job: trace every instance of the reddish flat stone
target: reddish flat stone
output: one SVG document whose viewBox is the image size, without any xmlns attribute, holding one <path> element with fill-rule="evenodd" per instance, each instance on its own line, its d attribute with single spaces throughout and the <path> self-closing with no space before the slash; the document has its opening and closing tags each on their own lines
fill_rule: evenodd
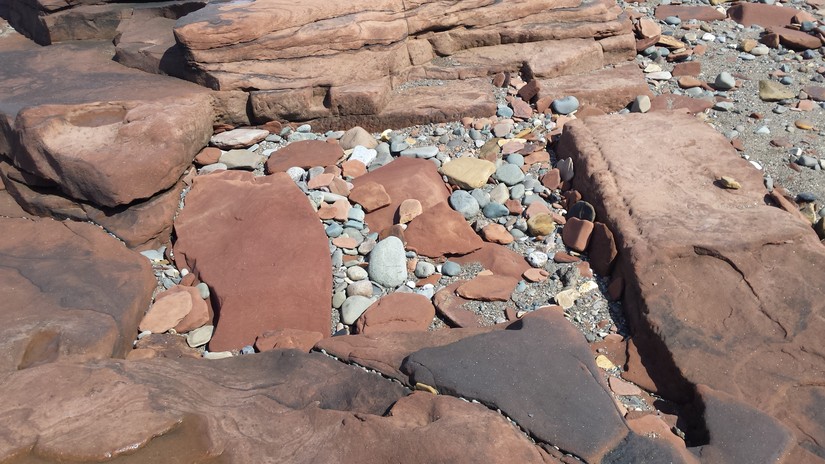
<svg viewBox="0 0 825 464">
<path fill-rule="evenodd" d="M 438 291 L 433 298 L 433 302 L 439 315 L 445 319 L 454 327 L 465 328 L 482 327 L 482 320 L 480 316 L 465 308 L 464 306 L 471 301 L 455 294 L 456 289 L 467 282 L 466 280 L 459 280 Z"/>
<path fill-rule="evenodd" d="M 638 387 L 620 379 L 621 378 L 613 377 L 612 376 L 608 378 L 608 383 L 610 388 L 615 394 L 620 395 L 640 395 L 642 391 Z"/>
<path fill-rule="evenodd" d="M 797 446 L 824 456 L 825 431 L 811 411 L 825 408 L 823 387 L 797 388 L 811 383 L 825 371 L 825 359 L 811 355 L 807 347 L 819 345 L 825 327 L 824 274 L 804 271 L 818 268 L 825 259 L 825 251 L 808 223 L 764 202 L 763 176 L 738 155 L 723 136 L 690 116 L 673 113 L 651 113 L 643 115 L 608 116 L 570 123 L 558 146 L 559 156 L 573 156 L 578 179 L 587 179 L 575 184 L 594 205 L 598 215 L 615 234 L 619 251 L 616 266 L 624 280 L 624 306 L 632 309 L 627 316 L 652 385 L 659 394 L 675 400 L 692 398 L 692 384 L 706 384 L 768 414 L 792 430 Z M 656 126 L 662 135 L 654 142 L 626 137 L 628 133 Z M 718 189 L 713 183 L 723 173 L 740 181 L 741 190 Z M 667 165 L 669 175 L 657 167 Z M 763 227 L 748 227 L 756 222 Z"/>
<path fill-rule="evenodd" d="M 259 352 L 263 352 L 278 349 L 296 349 L 304 352 L 308 352 L 312 350 L 313 346 L 324 338 L 323 333 L 306 331 L 295 329 L 276 329 L 278 330 L 268 331 L 256 337 L 254 346 Z"/>
<path fill-rule="evenodd" d="M 514 290 L 518 280 L 508 276 L 487 275 L 483 276 L 478 276 L 456 288 L 456 294 L 464 298 L 472 300 L 489 301 L 507 301 Z"/>
<path fill-rule="evenodd" d="M 219 148 L 213 147 L 204 147 L 195 157 L 194 161 L 198 164 L 203 165 L 213 164 L 218 162 L 222 152 Z"/>
<path fill-rule="evenodd" d="M 655 11 L 655 17 L 660 20 L 664 20 L 666 17 L 675 16 L 680 18 L 684 22 L 694 19 L 701 21 L 709 21 L 724 20 L 726 16 L 710 6 L 695 6 L 673 5 L 659 5 Z"/>
<path fill-rule="evenodd" d="M 310 189 L 317 189 L 329 186 L 333 180 L 335 176 L 331 173 L 322 173 L 311 178 L 307 183 L 307 187 Z"/>
<path fill-rule="evenodd" d="M 126 360 L 130 361 L 137 360 L 143 360 L 157 358 L 168 358 L 172 359 L 189 358 L 201 358 L 202 354 L 196 349 L 189 347 L 185 337 L 171 334 L 150 334 L 143 337 L 135 343 L 135 348 L 127 353 Z"/>
<path fill-rule="evenodd" d="M 523 273 L 524 279 L 530 282 L 543 282 L 548 278 L 549 274 L 548 272 L 542 269 L 529 269 Z"/>
<path fill-rule="evenodd" d="M 570 95 L 576 96 L 580 104 L 593 106 L 606 112 L 617 111 L 625 107 L 639 95 L 652 95 L 646 83 L 641 70 L 633 62 L 584 74 L 560 77 L 541 81 L 543 98 L 557 99 Z"/>
<path fill-rule="evenodd" d="M 701 62 L 697 61 L 692 61 L 675 64 L 671 74 L 676 77 L 683 76 L 690 76 L 694 77 L 699 75 L 701 72 Z"/>
<path fill-rule="evenodd" d="M 317 140 L 306 140 L 294 142 L 272 153 L 267 161 L 265 165 L 267 173 L 283 172 L 292 167 L 300 167 L 306 169 L 318 166 L 325 167 L 335 165 L 344 155 L 343 149 L 336 143 L 329 143 Z"/>
<path fill-rule="evenodd" d="M 367 173 L 367 169 L 363 162 L 356 160 L 348 160 L 343 162 L 341 166 L 342 170 L 342 173 L 345 177 L 349 177 L 353 178 L 361 176 Z"/>
<path fill-rule="evenodd" d="M 710 99 L 694 98 L 685 95 L 663 94 L 655 97 L 651 99 L 651 112 L 662 111 L 670 111 L 683 109 L 693 114 L 701 112 L 712 107 L 716 102 Z"/>
<path fill-rule="evenodd" d="M 349 200 L 362 206 L 363 210 L 368 213 L 387 206 L 391 204 L 391 200 L 383 186 L 375 182 L 363 182 L 356 185 L 351 191 L 349 196 Z"/>
<path fill-rule="evenodd" d="M 587 247 L 589 243 L 591 234 L 594 226 L 592 222 L 572 217 L 567 220 L 567 222 L 562 231 L 562 236 L 564 244 L 574 250 L 582 253 Z"/>
<path fill-rule="evenodd" d="M 235 349 L 254 343 L 256 337 L 269 329 L 290 328 L 329 333 L 329 303 L 331 296 L 330 258 L 326 234 L 305 197 L 286 174 L 280 173 L 256 178 L 250 173 L 227 171 L 197 178 L 175 225 L 176 234 L 175 255 L 179 266 L 186 267 L 210 287 L 217 317 L 214 335 L 209 345 L 211 352 Z"/>
<path fill-rule="evenodd" d="M 530 266 L 522 255 L 511 250 L 506 247 L 496 244 L 483 242 L 481 248 L 471 253 L 457 257 L 452 257 L 451 260 L 463 265 L 471 263 L 480 263 L 483 268 L 492 271 L 495 275 L 508 276 L 518 279 Z"/>
<path fill-rule="evenodd" d="M 555 263 L 575 263 L 581 261 L 580 258 L 570 255 L 564 252 L 555 252 L 553 259 Z"/>
<path fill-rule="evenodd" d="M 560 187 L 561 182 L 560 171 L 556 168 L 552 168 L 541 178 L 541 182 L 543 186 L 551 190 L 554 190 Z"/>
<path fill-rule="evenodd" d="M 530 204 L 525 211 L 525 218 L 529 219 L 534 216 L 541 214 L 551 214 L 551 210 L 543 203 L 537 201 Z"/>
<path fill-rule="evenodd" d="M 86 223 L 62 222 L 46 219 L 37 220 L 0 218 L 0 261 L 0 296 L 3 302 L 0 312 L 0 371 L 12 371 L 62 359 L 80 361 L 124 356 L 132 347 L 138 324 L 150 302 L 156 283 L 148 259 L 131 251 L 97 227 Z"/>
<path fill-rule="evenodd" d="M 401 157 L 388 164 L 365 175 L 353 180 L 354 189 L 353 194 L 360 186 L 372 182 L 382 185 L 391 200 L 387 207 L 374 210 L 368 210 L 365 221 L 369 225 L 370 229 L 379 231 L 395 224 L 395 215 L 403 201 L 409 199 L 415 199 L 419 201 L 425 213 L 432 207 L 440 203 L 445 203 L 449 195 L 449 191 L 440 176 L 434 164 L 426 160 Z"/>
<path fill-rule="evenodd" d="M 769 27 L 766 34 L 760 40 L 772 48 L 776 48 L 779 43 L 789 48 L 797 50 L 815 49 L 821 47 L 823 43 L 819 37 L 797 30 L 780 27 Z"/>
<path fill-rule="evenodd" d="M 407 249 L 414 251 L 418 254 L 432 258 L 438 258 L 455 255 L 465 255 L 481 248 L 484 243 L 467 222 L 461 214 L 454 210 L 445 202 L 441 202 L 430 207 L 422 214 L 409 223 L 404 233 L 407 243 Z"/>
<path fill-rule="evenodd" d="M 397 215 L 399 224 L 406 224 L 422 214 L 423 210 L 422 206 L 419 200 L 415 199 L 406 199 L 399 206 Z"/>
<path fill-rule="evenodd" d="M 154 333 L 162 333 L 174 328 L 177 333 L 185 333 L 193 329 L 203 326 L 209 322 L 209 308 L 196 288 L 177 285 L 157 295 L 155 302 L 144 317 L 139 327 L 141 331 L 148 330 Z"/>
<path fill-rule="evenodd" d="M 772 26 L 784 27 L 791 24 L 791 19 L 800 11 L 792 7 L 789 8 L 772 5 L 753 3 L 736 3 L 727 10 L 727 16 L 738 23 L 748 27 L 756 24 L 765 28 Z"/>
<path fill-rule="evenodd" d="M 379 299 L 369 307 L 356 321 L 355 325 L 356 333 L 363 334 L 380 334 L 396 332 L 426 331 L 435 316 L 435 308 L 427 297 L 412 293 L 399 293 L 395 292 Z"/>
<path fill-rule="evenodd" d="M 491 223 L 484 227 L 480 232 L 481 236 L 485 241 L 504 245 L 514 242 L 513 236 L 509 233 L 505 227 L 499 224 Z"/>
<path fill-rule="evenodd" d="M 613 263 L 618 253 L 613 234 L 605 224 L 596 221 L 591 237 L 591 241 L 588 250 L 590 261 L 590 265 L 597 274 L 604 276 L 610 274 Z"/>
</svg>

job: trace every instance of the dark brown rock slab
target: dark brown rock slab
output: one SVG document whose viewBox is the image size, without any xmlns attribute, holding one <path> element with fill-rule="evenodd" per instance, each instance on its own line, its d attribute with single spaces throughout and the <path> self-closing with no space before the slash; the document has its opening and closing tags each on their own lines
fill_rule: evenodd
<svg viewBox="0 0 825 464">
<path fill-rule="evenodd" d="M 330 260 L 327 238 L 321 223 L 306 198 L 284 172 L 258 178 L 248 172 L 227 171 L 198 177 L 186 199 L 186 205 L 176 220 L 175 258 L 179 266 L 189 268 L 200 281 L 209 285 L 216 314 L 215 332 L 209 346 L 212 351 L 238 349 L 254 343 L 256 337 L 269 330 L 291 328 L 329 334 L 331 289 Z"/>
<path fill-rule="evenodd" d="M 477 400 L 490 407 L 499 409 L 537 439 L 583 458 L 588 462 L 596 462 L 625 438 L 629 431 L 606 389 L 589 348 L 580 333 L 557 311 L 539 310 L 511 324 L 505 329 L 470 337 L 442 347 L 423 349 L 410 355 L 401 368 L 413 381 L 432 386 L 442 393 Z"/>
<path fill-rule="evenodd" d="M 437 331 L 347 335 L 327 338 L 317 343 L 314 348 L 323 351 L 340 359 L 345 362 L 359 365 L 379 372 L 387 376 L 398 380 L 408 385 L 413 386 L 407 374 L 401 371 L 400 368 L 405 358 L 411 354 L 424 348 L 444 346 L 465 338 L 494 330 L 494 327 L 485 327 L 442 329 Z"/>
<path fill-rule="evenodd" d="M 446 204 L 449 192 L 434 164 L 426 160 L 401 157 L 384 166 L 353 180 L 354 191 L 360 186 L 373 182 L 382 186 L 390 199 L 390 204 L 368 212 L 365 221 L 371 230 L 380 232 L 396 223 L 398 209 L 403 201 L 409 199 L 415 199 L 419 201 L 424 212 L 436 205 L 442 203 Z"/>
<path fill-rule="evenodd" d="M 156 282 L 147 259 L 129 250 L 97 227 L 86 223 L 62 222 L 46 219 L 22 219 L 0 218 L 0 229 L 4 238 L 0 246 L 0 294 L 4 302 L 0 310 L 0 340 L 3 346 L 0 367 L 2 371 L 21 369 L 60 359 L 84 360 L 124 356 L 131 348 L 139 322 L 149 305 Z"/>
<path fill-rule="evenodd" d="M 279 350 L 257 355 L 214 361 L 187 359 L 156 359 L 138 362 L 104 362 L 82 365 L 52 364 L 5 376 L 1 382 L 4 393 L 0 406 L 14 422 L 3 421 L 0 432 L 3 442 L 0 457 L 9 462 L 41 461 L 150 462 L 162 455 L 165 462 L 289 462 L 298 464 L 316 462 L 448 462 L 467 463 L 487 461 L 555 462 L 506 419 L 481 405 L 475 405 L 453 398 L 420 392 L 405 397 L 408 391 L 402 386 L 318 354 L 307 354 L 292 350 Z M 441 439 L 446 435 L 452 436 L 448 444 Z"/>
<path fill-rule="evenodd" d="M 814 270 L 825 264 L 825 251 L 808 223 L 780 209 L 766 205 L 761 173 L 742 160 L 724 138 L 688 115 L 673 113 L 651 113 L 643 115 L 593 117 L 566 125 L 559 147 L 560 156 L 573 156 L 576 172 L 575 187 L 594 203 L 598 215 L 614 234 L 619 252 L 616 265 L 624 279 L 624 304 L 642 362 L 659 394 L 678 401 L 690 401 L 693 384 L 706 384 L 774 417 L 793 431 L 798 446 L 825 459 L 823 417 L 811 411 L 820 411 L 825 390 L 818 381 L 825 374 L 820 335 L 825 328 L 823 293 L 825 277 Z M 654 144 L 625 136 L 633 131 L 655 126 L 666 135 Z M 743 187 L 738 190 L 721 189 L 714 183 L 723 175 L 734 177 Z"/>
</svg>

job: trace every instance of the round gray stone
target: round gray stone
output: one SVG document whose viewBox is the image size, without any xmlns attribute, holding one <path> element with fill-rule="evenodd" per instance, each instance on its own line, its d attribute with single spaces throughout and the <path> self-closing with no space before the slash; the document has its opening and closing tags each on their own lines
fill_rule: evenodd
<svg viewBox="0 0 825 464">
<path fill-rule="evenodd" d="M 579 103 L 578 99 L 574 96 L 569 96 L 557 99 L 552 102 L 552 107 L 553 111 L 559 114 L 567 115 L 575 111 L 579 108 Z"/>
<path fill-rule="evenodd" d="M 476 200 L 481 208 L 485 207 L 490 201 L 490 194 L 480 189 L 473 189 L 470 193 Z"/>
<path fill-rule="evenodd" d="M 385 287 L 392 288 L 397 287 L 405 282 L 407 277 L 406 260 L 405 252 L 403 244 L 397 237 L 390 236 L 377 243 L 369 255 L 368 274 L 371 280 Z"/>
<path fill-rule="evenodd" d="M 449 198 L 449 203 L 452 208 L 462 214 L 466 219 L 470 219 L 477 215 L 480 209 L 479 203 L 469 192 L 462 190 L 454 191 Z"/>
<path fill-rule="evenodd" d="M 728 72 L 720 72 L 716 77 L 714 83 L 715 87 L 720 90 L 729 90 L 735 87 L 736 82 L 734 77 Z"/>
<path fill-rule="evenodd" d="M 505 163 L 498 167 L 492 177 L 508 186 L 513 186 L 523 181 L 525 176 L 520 167 L 514 164 Z"/>
<path fill-rule="evenodd" d="M 428 277 L 434 273 L 435 273 L 435 266 L 429 262 L 423 261 L 419 261 L 416 266 L 414 274 L 415 273 L 416 277 L 420 278 L 424 278 Z"/>
<path fill-rule="evenodd" d="M 500 203 L 495 203 L 491 202 L 482 209 L 483 215 L 490 219 L 495 219 L 503 217 L 509 215 L 509 211 L 506 206 Z"/>
<path fill-rule="evenodd" d="M 341 308 L 342 317 L 342 321 L 344 324 L 351 325 L 360 317 L 373 302 L 373 299 L 358 295 L 347 297 Z"/>
<path fill-rule="evenodd" d="M 457 263 L 451 261 L 447 261 L 442 264 L 441 271 L 443 275 L 452 277 L 453 276 L 458 276 L 461 272 L 461 266 Z"/>
</svg>

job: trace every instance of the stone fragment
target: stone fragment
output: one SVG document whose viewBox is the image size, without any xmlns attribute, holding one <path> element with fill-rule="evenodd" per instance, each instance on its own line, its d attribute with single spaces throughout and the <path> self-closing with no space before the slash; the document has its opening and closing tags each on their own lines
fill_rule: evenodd
<svg viewBox="0 0 825 464">
<path fill-rule="evenodd" d="M 467 282 L 466 280 L 458 280 L 453 283 L 443 288 L 436 293 L 433 298 L 433 302 L 439 315 L 447 321 L 451 326 L 461 328 L 475 328 L 483 325 L 481 318 L 470 310 L 466 309 L 465 305 L 471 301 L 456 294 L 456 289 Z"/>
<path fill-rule="evenodd" d="M 581 252 L 585 251 L 589 243 L 591 234 L 593 230 L 594 226 L 593 222 L 586 220 L 579 219 L 575 217 L 569 217 L 562 231 L 562 238 L 565 245 L 576 251 Z"/>
<path fill-rule="evenodd" d="M 265 164 L 266 172 L 270 174 L 277 172 L 284 172 L 292 167 L 299 167 L 304 169 L 308 169 L 317 166 L 327 167 L 335 165 L 344 155 L 342 147 L 336 143 L 331 143 L 315 140 L 304 140 L 290 143 L 290 144 L 271 153 Z"/>
<path fill-rule="evenodd" d="M 368 308 L 355 323 L 356 334 L 382 334 L 395 332 L 426 331 L 435 316 L 435 308 L 427 297 L 412 293 L 393 293 L 379 299 Z"/>
<path fill-rule="evenodd" d="M 369 149 L 373 149 L 378 145 L 378 141 L 368 132 L 360 126 L 355 126 L 345 132 L 340 141 L 340 146 L 345 150 L 349 150 L 354 148 L 357 146 L 362 146 Z"/>
<path fill-rule="evenodd" d="M 252 129 L 242 128 L 240 129 L 235 129 L 223 132 L 212 136 L 210 140 L 211 144 L 220 149 L 225 150 L 240 149 L 249 147 L 264 140 L 269 135 L 268 131 L 260 129 Z"/>
<path fill-rule="evenodd" d="M 758 85 L 759 87 L 759 96 L 761 100 L 770 102 L 794 98 L 795 95 L 785 86 L 773 80 L 760 80 Z"/>
<path fill-rule="evenodd" d="M 480 234 L 485 241 L 504 245 L 514 242 L 514 237 L 509 233 L 505 227 L 499 224 L 491 223 L 481 229 Z"/>
<path fill-rule="evenodd" d="M 517 279 L 508 276 L 487 275 L 483 276 L 478 276 L 456 288 L 456 294 L 462 297 L 470 300 L 491 301 L 508 301 L 517 283 Z"/>
<path fill-rule="evenodd" d="M 407 242 L 407 248 L 421 255 L 433 258 L 439 258 L 451 255 L 465 255 L 482 247 L 484 243 L 460 213 L 451 209 L 445 201 L 431 207 L 408 224 L 405 234 Z"/>
<path fill-rule="evenodd" d="M 451 258 L 451 260 L 461 264 L 478 263 L 484 268 L 493 272 L 494 274 L 502 276 L 508 276 L 519 279 L 523 272 L 530 268 L 523 255 L 515 252 L 505 247 L 492 243 L 482 242 L 480 249 L 465 255 Z"/>
<path fill-rule="evenodd" d="M 455 159 L 441 166 L 441 171 L 448 179 L 452 183 L 464 189 L 469 190 L 483 187 L 487 182 L 489 178 L 496 170 L 495 164 L 488 161 L 469 157 L 465 157 Z"/>
<path fill-rule="evenodd" d="M 316 332 L 312 332 L 295 329 L 276 329 L 278 330 L 268 331 L 257 336 L 255 341 L 254 346 L 257 351 L 262 352 L 278 349 L 296 349 L 305 352 L 310 352 L 314 345 L 324 338 L 323 334 Z"/>
<path fill-rule="evenodd" d="M 398 287 L 406 281 L 407 277 L 406 260 L 404 248 L 404 244 L 396 237 L 390 236 L 378 242 L 370 253 L 368 271 L 370 279 L 383 286 L 390 288 Z"/>
<path fill-rule="evenodd" d="M 351 201 L 362 206 L 363 210 L 368 213 L 387 206 L 391 203 L 391 199 L 382 185 L 375 182 L 364 182 L 352 189 L 348 198 Z"/>
<path fill-rule="evenodd" d="M 529 234 L 533 236 L 547 236 L 555 230 L 556 225 L 551 214 L 539 214 L 529 218 L 527 222 L 528 230 Z"/>
</svg>

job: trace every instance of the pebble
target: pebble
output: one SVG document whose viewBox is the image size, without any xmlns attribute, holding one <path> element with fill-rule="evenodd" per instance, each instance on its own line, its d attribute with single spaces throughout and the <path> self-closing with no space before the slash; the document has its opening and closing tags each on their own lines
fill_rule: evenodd
<svg viewBox="0 0 825 464">
<path fill-rule="evenodd" d="M 629 111 L 637 113 L 644 113 L 648 112 L 651 108 L 651 104 L 650 97 L 646 95 L 638 95 L 634 100 Z"/>
<path fill-rule="evenodd" d="M 646 74 L 645 77 L 652 80 L 669 80 L 673 77 L 672 76 L 671 72 L 667 71 L 661 71 L 657 72 L 654 72 Z"/>
<path fill-rule="evenodd" d="M 534 268 L 543 268 L 547 263 L 549 258 L 547 254 L 539 251 L 535 251 L 528 254 L 527 259 L 528 263 Z"/>
<path fill-rule="evenodd" d="M 210 296 L 210 291 L 208 285 L 202 282 L 195 286 L 196 290 L 198 290 L 200 296 L 205 300 L 209 298 Z"/>
<path fill-rule="evenodd" d="M 206 344 L 210 341 L 213 334 L 214 328 L 212 325 L 206 325 L 199 328 L 193 330 L 187 333 L 186 338 L 186 342 L 190 347 L 195 348 L 202 346 Z"/>
<path fill-rule="evenodd" d="M 568 96 L 563 98 L 554 100 L 553 101 L 551 106 L 554 112 L 563 115 L 567 115 L 576 111 L 579 107 L 579 103 L 578 99 L 574 96 Z"/>
<path fill-rule="evenodd" d="M 425 159 L 429 159 L 434 157 L 438 155 L 439 151 L 438 147 L 434 146 L 425 146 L 423 147 L 409 148 L 401 151 L 400 155 L 403 156 L 421 158 Z"/>
<path fill-rule="evenodd" d="M 461 267 L 458 263 L 451 261 L 447 261 L 441 265 L 441 273 L 446 276 L 452 277 L 457 276 L 461 273 Z"/>
<path fill-rule="evenodd" d="M 361 280 L 349 284 L 346 289 L 346 297 L 356 296 L 371 297 L 373 294 L 373 287 L 372 283 L 368 280 Z"/>
<path fill-rule="evenodd" d="M 728 72 L 720 72 L 716 77 L 714 81 L 714 85 L 716 89 L 723 90 L 729 90 L 734 88 L 736 84 L 734 77 Z"/>
<path fill-rule="evenodd" d="M 215 163 L 208 165 L 204 166 L 199 170 L 199 174 L 203 175 L 218 171 L 224 171 L 228 169 L 227 165 L 223 163 L 217 162 L 219 163 Z"/>
<path fill-rule="evenodd" d="M 482 208 L 482 212 L 485 217 L 489 219 L 495 219 L 507 216 L 509 215 L 509 211 L 507 207 L 500 203 L 491 202 Z"/>
<path fill-rule="evenodd" d="M 669 16 L 664 19 L 664 20 L 666 24 L 671 25 L 678 25 L 682 23 L 681 19 L 677 16 Z"/>
<path fill-rule="evenodd" d="M 351 325 L 360 317 L 373 302 L 373 299 L 358 295 L 347 297 L 342 305 L 341 310 L 341 319 L 344 324 Z"/>
<path fill-rule="evenodd" d="M 403 284 L 407 279 L 406 258 L 403 243 L 397 237 L 389 236 L 383 240 L 379 241 L 370 253 L 369 258 L 368 272 L 370 279 L 385 287 L 394 288 Z"/>
<path fill-rule="evenodd" d="M 492 177 L 508 186 L 513 186 L 523 181 L 525 176 L 520 167 L 514 164 L 505 163 L 498 167 Z"/>
<path fill-rule="evenodd" d="M 348 160 L 356 160 L 362 162 L 365 166 L 369 167 L 371 163 L 375 160 L 378 155 L 377 150 L 358 145 L 359 146 L 354 147 L 352 152 Z"/>
<path fill-rule="evenodd" d="M 366 270 L 360 266 L 355 265 L 348 268 L 346 274 L 349 279 L 355 281 L 361 281 L 368 278 L 368 274 Z"/>
<path fill-rule="evenodd" d="M 292 167 L 287 169 L 286 173 L 294 182 L 298 182 L 305 178 L 307 171 L 302 168 L 298 167 Z"/>
<path fill-rule="evenodd" d="M 451 194 L 449 198 L 449 203 L 452 208 L 463 215 L 465 219 L 470 220 L 480 212 L 480 206 L 477 200 L 468 192 L 464 190 L 457 190 Z"/>
<path fill-rule="evenodd" d="M 490 203 L 491 199 L 490 198 L 490 194 L 481 189 L 473 189 L 470 193 L 476 200 L 481 208 L 485 207 L 486 205 Z"/>
<path fill-rule="evenodd" d="M 572 158 L 564 158 L 557 163 L 556 168 L 559 169 L 559 173 L 562 181 L 567 182 L 573 179 L 574 175 L 574 167 L 573 163 Z"/>
<path fill-rule="evenodd" d="M 414 273 L 416 277 L 421 278 L 426 278 L 430 276 L 435 273 L 435 266 L 429 262 L 423 261 L 419 261 L 416 265 Z"/>
</svg>

